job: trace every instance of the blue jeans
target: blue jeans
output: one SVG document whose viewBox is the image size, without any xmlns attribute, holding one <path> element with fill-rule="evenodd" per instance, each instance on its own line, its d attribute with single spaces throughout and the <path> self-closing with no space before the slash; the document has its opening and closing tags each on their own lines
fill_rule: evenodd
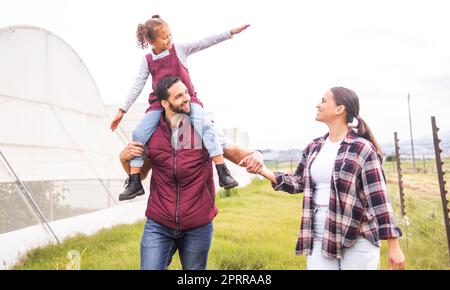
<svg viewBox="0 0 450 290">
<path fill-rule="evenodd" d="M 183 231 L 176 230 L 168 228 L 148 218 L 144 230 L 141 242 L 141 270 L 166 270 L 170 264 L 175 253 L 178 249 L 183 270 L 205 270 L 206 268 L 208 255 L 212 240 L 213 226 L 212 222 L 207 225 Z"/>
<path fill-rule="evenodd" d="M 202 106 L 195 103 L 191 103 L 190 106 L 191 111 L 189 117 L 196 132 L 202 137 L 205 148 L 207 149 L 210 157 L 214 157 L 219 155 L 223 155 L 224 140 L 224 136 L 221 136 L 217 129 L 215 128 L 214 123 L 207 119 L 205 112 Z M 148 141 L 158 126 L 162 111 L 163 110 L 152 110 L 147 113 L 132 134 L 132 140 L 137 141 L 145 145 Z M 132 158 L 130 162 L 130 166 L 135 167 L 143 167 L 144 155 Z"/>
</svg>

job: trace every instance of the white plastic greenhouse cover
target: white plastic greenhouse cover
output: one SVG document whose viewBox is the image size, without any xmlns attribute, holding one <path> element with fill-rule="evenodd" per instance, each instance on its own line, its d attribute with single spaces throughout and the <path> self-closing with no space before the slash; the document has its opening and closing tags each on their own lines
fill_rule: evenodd
<svg viewBox="0 0 450 290">
<path fill-rule="evenodd" d="M 111 117 L 102 101 L 97 87 L 86 66 L 74 50 L 59 37 L 44 29 L 30 26 L 11 26 L 0 30 L 0 269 L 12 267 L 22 253 L 32 248 L 52 242 L 57 238 L 61 240 L 77 232 L 90 233 L 101 228 L 124 222 L 131 223 L 144 218 L 149 185 L 147 177 L 145 184 L 147 194 L 131 201 L 119 203 L 117 199 L 118 194 L 123 188 L 123 181 L 126 176 L 117 157 L 130 136 L 131 129 L 143 117 L 145 104 L 132 109 L 137 111 L 115 134 L 109 131 Z M 233 174 L 240 177 L 240 185 L 248 184 L 250 178 L 245 169 L 232 165 Z M 227 135 L 231 135 L 234 142 L 248 146 L 248 136 L 232 129 Z M 17 184 L 14 173 L 21 182 Z"/>
<path fill-rule="evenodd" d="M 118 161 L 118 154 L 125 144 L 125 140 L 109 130 L 110 118 L 100 97 L 98 89 L 88 69 L 74 50 L 59 37 L 44 29 L 28 26 L 11 26 L 0 30 L 0 148 L 21 180 L 27 181 L 87 179 L 123 179 L 124 174 Z M 4 167 L 0 166 L 0 182 L 14 181 Z"/>
</svg>

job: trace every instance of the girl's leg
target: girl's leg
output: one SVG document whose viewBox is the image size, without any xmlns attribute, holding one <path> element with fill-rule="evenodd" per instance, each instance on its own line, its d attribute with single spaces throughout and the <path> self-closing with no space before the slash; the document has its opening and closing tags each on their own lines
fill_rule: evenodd
<svg viewBox="0 0 450 290">
<path fill-rule="evenodd" d="M 190 120 L 193 125 L 195 130 L 202 138 L 204 144 L 209 154 L 216 166 L 217 171 L 219 178 L 219 185 L 226 189 L 230 189 L 239 185 L 237 181 L 232 177 L 232 176 L 224 161 L 223 155 L 223 151 L 221 145 L 221 140 L 219 136 L 218 132 L 213 123 L 206 118 L 205 113 L 203 109 L 199 104 L 191 103 L 191 107 Z"/>
<path fill-rule="evenodd" d="M 144 152 L 141 156 L 135 157 L 130 160 L 131 174 L 140 173 L 140 169 L 143 165 L 144 161 L 144 155 L 146 150 L 145 146 L 148 141 L 154 132 L 159 122 L 161 116 L 162 110 L 152 110 L 145 114 L 144 118 L 141 121 L 132 133 L 132 141 L 136 141 L 142 143 L 144 146 Z"/>
<path fill-rule="evenodd" d="M 144 147 L 144 151 L 141 156 L 135 157 L 130 160 L 130 176 L 128 180 L 128 183 L 125 189 L 119 196 L 120 201 L 132 199 L 140 195 L 143 195 L 145 192 L 141 182 L 140 172 L 142 167 L 144 163 L 144 155 L 146 151 L 146 145 L 151 136 L 154 132 L 159 122 L 161 115 L 162 110 L 154 110 L 148 112 L 137 127 L 132 134 L 132 141 L 142 143 Z"/>
<path fill-rule="evenodd" d="M 190 119 L 196 131 L 202 138 L 205 146 L 208 151 L 209 155 L 213 160 L 216 165 L 224 163 L 223 155 L 223 151 L 221 145 L 219 136 L 213 122 L 207 120 L 204 110 L 201 106 L 195 103 L 191 103 L 191 108 Z"/>
</svg>

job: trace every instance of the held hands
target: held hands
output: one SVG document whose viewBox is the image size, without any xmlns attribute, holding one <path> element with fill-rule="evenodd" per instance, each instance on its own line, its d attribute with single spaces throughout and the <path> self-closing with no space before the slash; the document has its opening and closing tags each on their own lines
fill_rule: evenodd
<svg viewBox="0 0 450 290">
<path fill-rule="evenodd" d="M 238 34 L 246 29 L 251 25 L 247 24 L 245 25 L 244 25 L 240 27 L 233 29 L 229 32 L 231 32 L 231 36 L 232 35 Z"/>
<path fill-rule="evenodd" d="M 110 128 L 113 132 L 117 128 L 123 117 L 124 113 L 124 111 L 120 110 L 119 109 L 116 115 L 113 119 L 110 126 Z"/>
<path fill-rule="evenodd" d="M 242 159 L 238 165 L 246 168 L 249 173 L 257 174 L 261 173 L 262 170 L 264 166 L 263 157 L 261 153 L 257 151 L 253 153 Z"/>
</svg>

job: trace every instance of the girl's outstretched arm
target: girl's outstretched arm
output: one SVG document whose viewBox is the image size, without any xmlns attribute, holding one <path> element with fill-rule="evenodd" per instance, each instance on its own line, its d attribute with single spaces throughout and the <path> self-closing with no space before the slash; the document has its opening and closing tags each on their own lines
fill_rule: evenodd
<svg viewBox="0 0 450 290">
<path fill-rule="evenodd" d="M 192 54 L 210 47 L 214 45 L 218 44 L 233 37 L 233 35 L 238 34 L 246 29 L 251 25 L 243 25 L 243 26 L 233 29 L 220 33 L 212 35 L 196 41 L 191 42 L 183 43 L 176 45 L 177 54 L 183 64 L 186 66 L 187 62 L 186 61 L 187 57 Z"/>
<path fill-rule="evenodd" d="M 245 25 L 244 25 L 240 27 L 233 29 L 229 32 L 231 32 L 231 35 L 239 34 L 240 33 L 246 29 L 251 25 L 247 24 Z"/>
</svg>

